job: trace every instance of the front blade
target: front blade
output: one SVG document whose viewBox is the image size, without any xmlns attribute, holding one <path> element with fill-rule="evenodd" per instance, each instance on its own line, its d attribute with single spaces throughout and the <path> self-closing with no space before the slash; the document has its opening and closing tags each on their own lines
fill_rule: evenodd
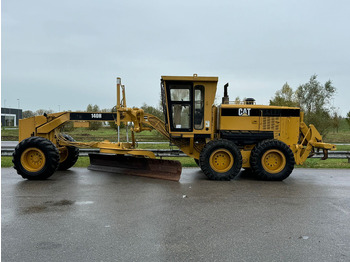
<svg viewBox="0 0 350 262">
<path fill-rule="evenodd" d="M 93 153 L 89 154 L 90 160 L 90 164 L 88 168 L 90 170 L 109 172 L 123 174 L 161 179 L 175 181 L 179 181 L 182 169 L 181 163 L 179 161 L 169 160 L 154 159 L 139 157 L 120 155 L 108 154 Z"/>
</svg>

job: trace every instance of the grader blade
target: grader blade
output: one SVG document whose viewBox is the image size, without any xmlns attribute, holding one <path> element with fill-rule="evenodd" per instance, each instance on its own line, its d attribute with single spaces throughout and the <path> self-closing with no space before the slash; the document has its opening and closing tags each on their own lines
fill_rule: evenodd
<svg viewBox="0 0 350 262">
<path fill-rule="evenodd" d="M 175 181 L 179 181 L 182 169 L 180 161 L 168 160 L 153 159 L 141 157 L 128 156 L 115 154 L 107 154 L 93 153 L 89 154 L 90 160 L 89 170 L 109 172 L 129 175 L 146 177 L 160 179 Z"/>
</svg>

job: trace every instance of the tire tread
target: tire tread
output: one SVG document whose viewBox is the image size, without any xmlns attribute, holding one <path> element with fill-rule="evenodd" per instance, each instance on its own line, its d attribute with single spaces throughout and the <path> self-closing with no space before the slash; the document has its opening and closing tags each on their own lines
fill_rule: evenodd
<svg viewBox="0 0 350 262">
<path fill-rule="evenodd" d="M 16 169 L 18 175 L 21 175 L 24 179 L 33 180 L 41 180 L 46 179 L 52 175 L 56 170 L 58 166 L 59 160 L 59 152 L 55 145 L 51 141 L 46 139 L 42 137 L 38 137 L 30 137 L 20 142 L 16 147 L 14 152 L 12 161 L 14 165 L 14 169 Z M 35 147 L 41 149 L 45 155 L 45 159 L 46 163 L 43 169 L 37 172 L 33 173 L 25 170 L 21 163 L 21 155 L 23 151 L 31 147 Z"/>
<path fill-rule="evenodd" d="M 242 166 L 242 156 L 239 150 L 236 145 L 232 142 L 228 140 L 222 139 L 212 140 L 207 143 L 203 149 L 200 155 L 199 163 L 202 170 L 205 175 L 211 180 L 225 181 L 233 179 L 239 173 Z M 222 174 L 218 173 L 211 169 L 209 161 L 210 154 L 215 150 L 220 148 L 224 148 L 229 150 L 233 154 L 234 160 L 234 164 L 232 168 L 227 172 Z"/>
<path fill-rule="evenodd" d="M 256 145 L 253 149 L 251 153 L 250 160 L 250 164 L 252 168 L 255 175 L 259 178 L 263 180 L 274 181 L 281 181 L 285 179 L 290 175 L 294 168 L 295 161 L 294 159 L 294 155 L 291 149 L 283 142 L 279 140 L 273 139 L 269 139 L 261 142 Z M 277 149 L 281 150 L 284 154 L 286 158 L 286 165 L 284 169 L 280 172 L 276 174 L 271 174 L 266 171 L 262 168 L 261 159 L 263 153 L 270 149 Z"/>
</svg>

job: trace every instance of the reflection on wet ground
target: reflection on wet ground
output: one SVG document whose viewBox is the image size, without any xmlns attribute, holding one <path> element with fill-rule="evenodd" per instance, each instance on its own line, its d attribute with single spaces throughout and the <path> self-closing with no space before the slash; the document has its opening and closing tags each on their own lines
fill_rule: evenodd
<svg viewBox="0 0 350 262">
<path fill-rule="evenodd" d="M 281 182 L 268 182 L 255 180 L 249 173 L 243 172 L 232 181 L 209 181 L 198 168 L 184 169 L 180 182 L 176 182 L 91 171 L 74 167 L 71 171 L 58 172 L 47 181 L 25 181 L 12 169 L 2 169 L 2 261 L 191 261 L 305 261 L 306 257 L 314 261 L 350 261 L 350 176 L 348 170 L 334 170 L 296 169 L 289 178 Z"/>
</svg>

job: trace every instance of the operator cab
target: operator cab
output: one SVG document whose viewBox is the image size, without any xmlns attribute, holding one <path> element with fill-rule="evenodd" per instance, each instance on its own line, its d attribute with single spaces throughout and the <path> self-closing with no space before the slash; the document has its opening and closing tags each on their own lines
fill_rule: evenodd
<svg viewBox="0 0 350 262">
<path fill-rule="evenodd" d="M 195 75 L 192 77 L 175 77 L 163 76 L 161 84 L 163 109 L 165 116 L 167 126 L 170 128 L 169 132 L 191 132 L 198 133 L 198 131 L 203 132 L 208 132 L 210 129 L 211 123 L 210 125 L 211 106 L 213 105 L 215 96 L 217 79 L 216 77 L 199 77 Z M 209 109 L 207 111 L 204 105 L 209 105 Z"/>
</svg>

